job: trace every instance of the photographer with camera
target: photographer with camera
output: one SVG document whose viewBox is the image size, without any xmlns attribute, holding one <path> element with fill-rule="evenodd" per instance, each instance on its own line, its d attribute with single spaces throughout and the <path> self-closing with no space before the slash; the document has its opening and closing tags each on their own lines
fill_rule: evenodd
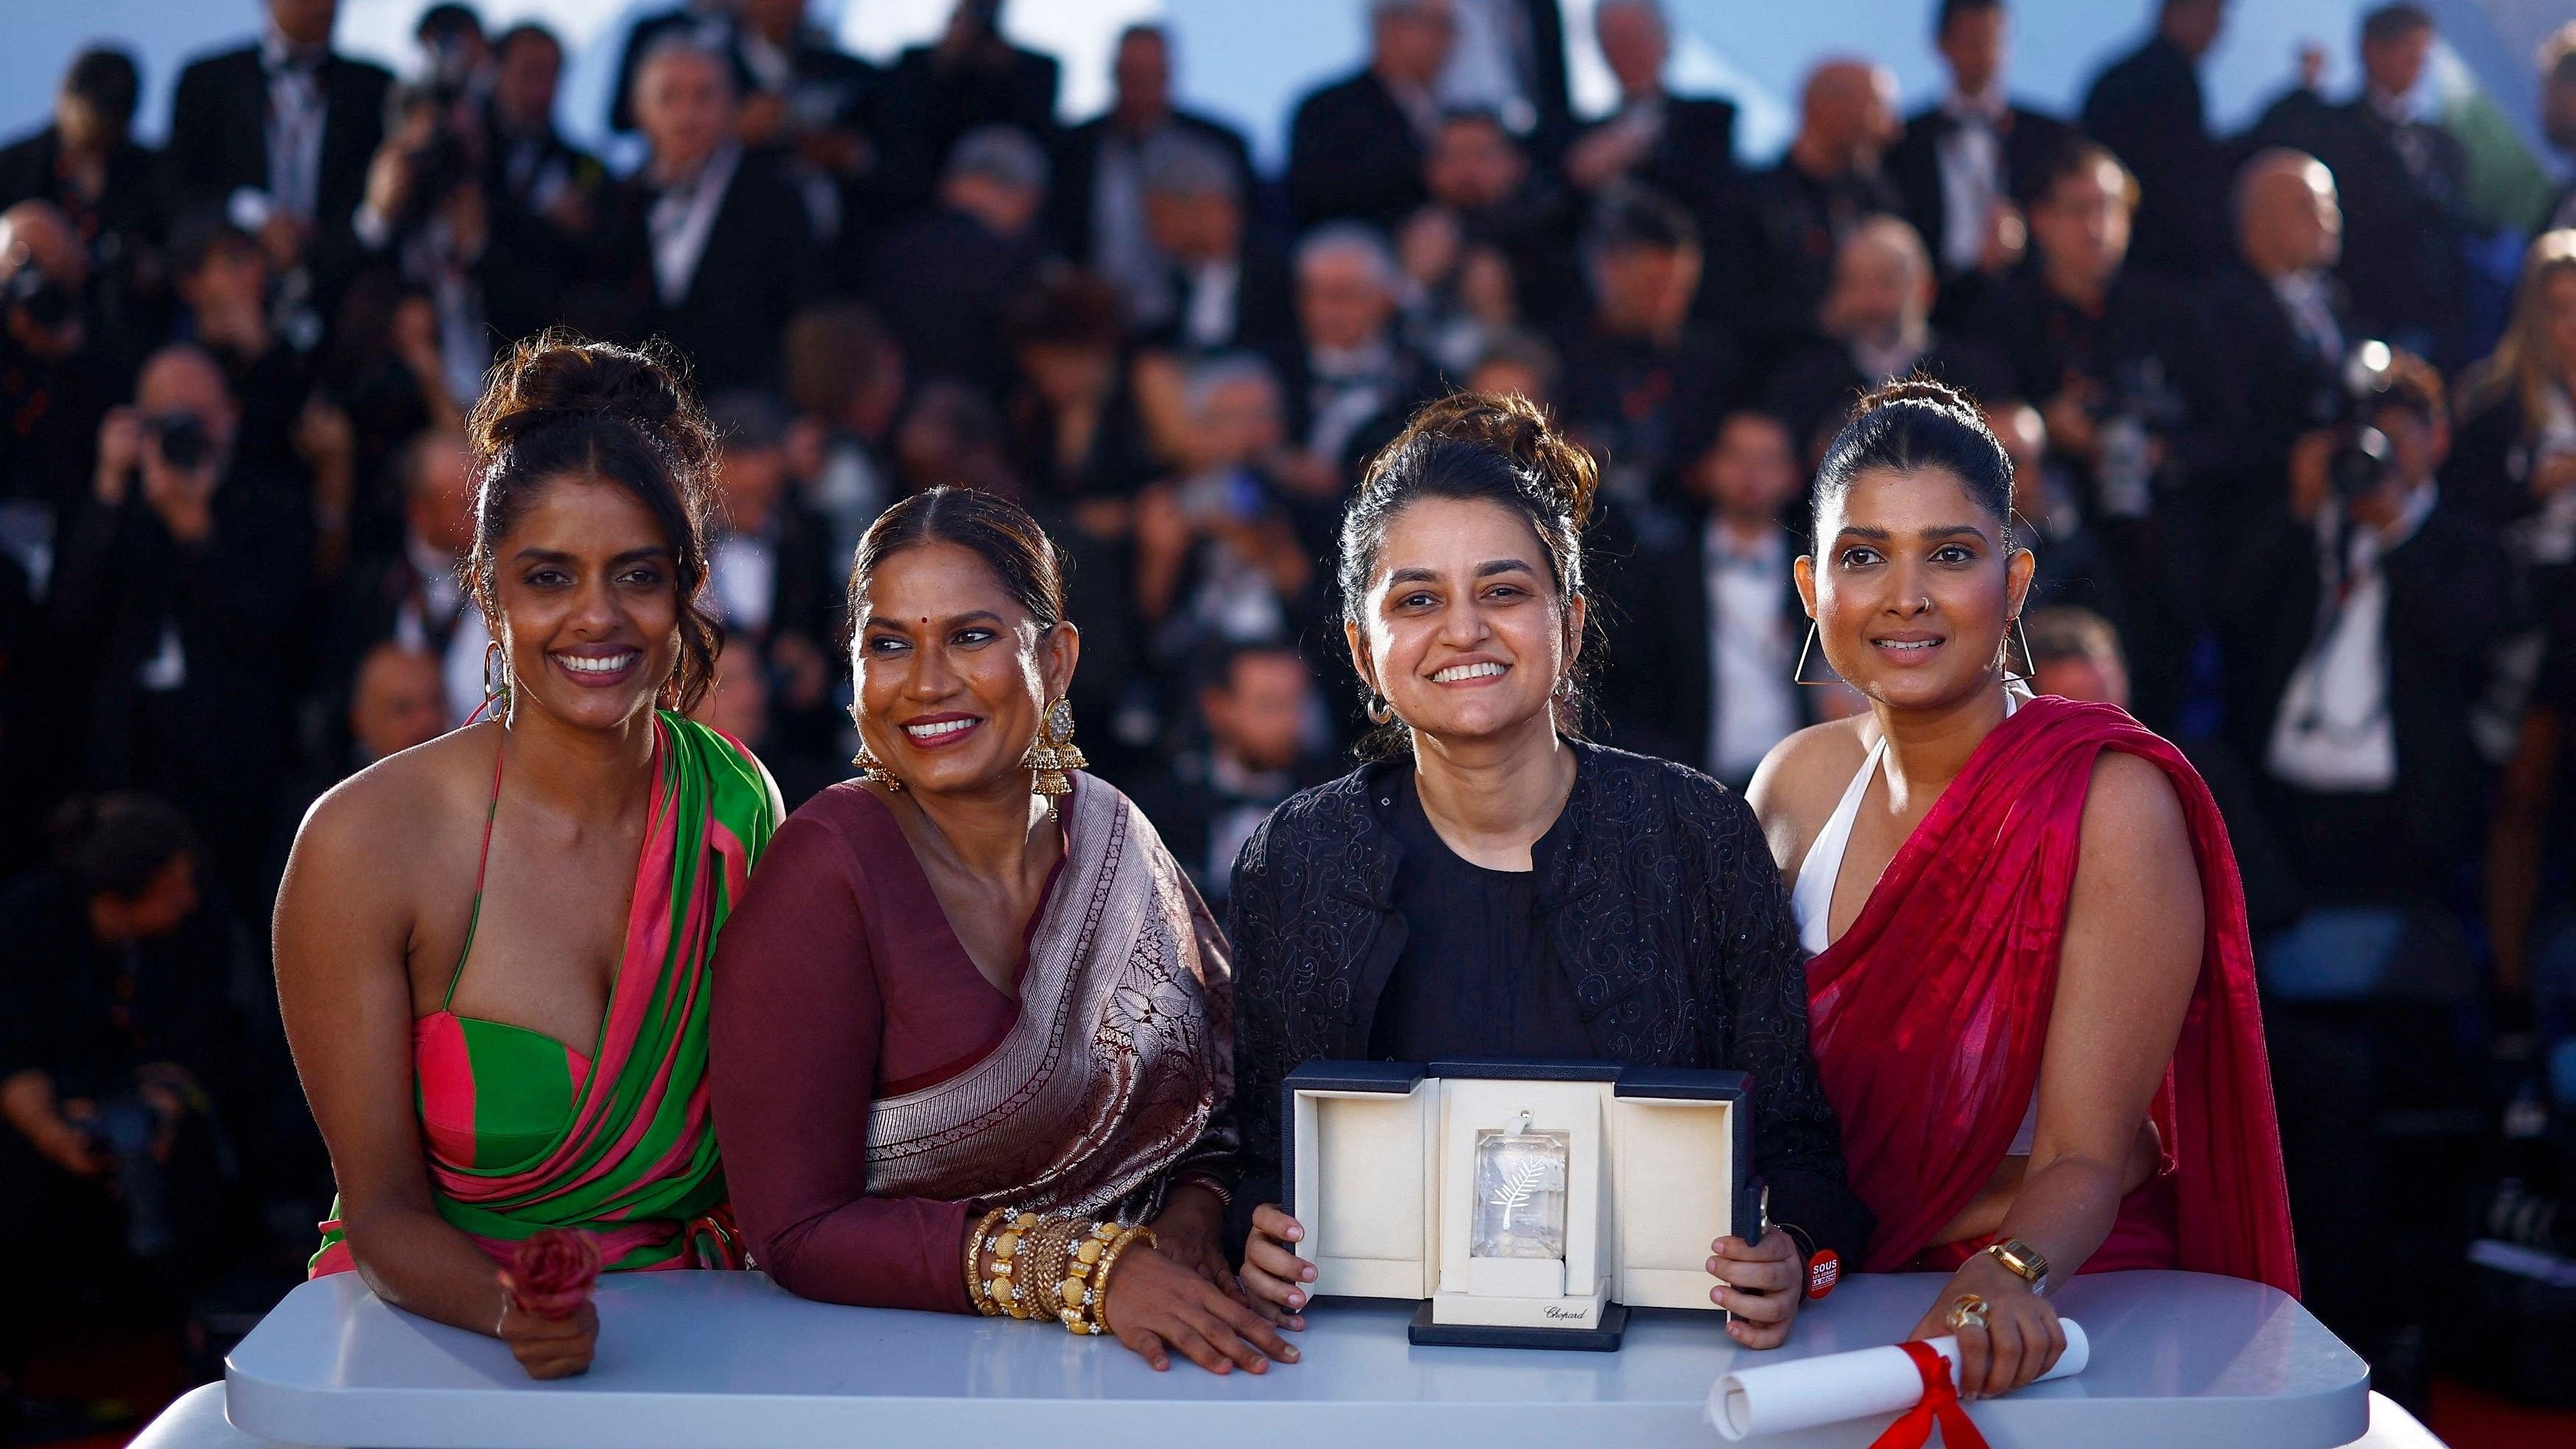
<svg viewBox="0 0 2576 1449">
<path fill-rule="evenodd" d="M 90 496 L 71 522 L 55 568 L 49 611 L 67 657 L 84 664 L 87 722 L 78 759 L 66 762 L 95 788 L 146 788 L 168 797 L 190 817 L 231 900 L 260 903 L 273 895 L 261 849 L 273 786 L 291 744 L 285 644 L 312 575 L 312 505 L 299 479 L 237 447 L 242 411 L 216 362 L 196 346 L 179 344 L 160 349 L 144 366 L 131 405 L 111 409 L 100 427 Z"/>
<path fill-rule="evenodd" d="M 406 281 L 427 291 L 437 313 L 439 350 L 446 390 L 455 397 L 473 397 L 493 354 L 492 332 L 486 325 L 484 278 L 495 263 L 490 202 L 481 180 L 483 139 L 478 126 L 459 125 L 457 104 L 433 82 L 398 85 L 389 99 L 385 140 L 375 154 L 352 226 L 359 243 L 376 262 L 389 263 Z"/>
<path fill-rule="evenodd" d="M 36 554 L 50 556 L 63 522 L 77 508 L 98 421 L 126 388 L 130 366 L 111 354 L 89 326 L 83 302 L 90 269 L 87 254 L 61 211 L 48 201 L 24 201 L 0 211 L 0 417 L 9 421 L 0 431 L 0 548 L 36 575 L 49 571 Z"/>
<path fill-rule="evenodd" d="M 2469 735 L 2470 710 L 2484 689 L 2487 651 L 2506 619 L 2507 563 L 2491 532 L 2444 501 L 2434 478 L 2450 448 L 2448 414 L 2441 375 L 2422 359 L 2365 342 L 2355 349 L 2339 425 L 2302 436 L 2288 456 L 2286 494 L 2268 518 L 2248 524 L 2230 568 L 2229 721 L 2244 759 L 2262 762 L 2268 812 L 2304 891 L 2317 900 L 2392 902 L 2415 896 L 2443 897 L 2479 844 L 2485 797 L 2484 767 Z"/>
</svg>

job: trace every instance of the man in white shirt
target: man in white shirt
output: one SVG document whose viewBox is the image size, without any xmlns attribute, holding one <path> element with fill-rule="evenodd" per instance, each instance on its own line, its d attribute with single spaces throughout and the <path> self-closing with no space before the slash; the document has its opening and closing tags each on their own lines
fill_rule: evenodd
<svg viewBox="0 0 2576 1449">
<path fill-rule="evenodd" d="M 2303 888 L 2318 897 L 2443 894 L 2477 848 L 2485 783 L 2483 765 L 2467 733 L 2470 710 L 2486 682 L 2486 653 L 2504 618 L 2507 573 L 2501 551 L 2483 527 L 2443 507 L 2434 478 L 2450 444 L 2440 376 L 2420 359 L 2398 353 L 2354 421 L 2374 431 L 2305 442 L 2291 455 L 2287 510 L 2240 541 L 2230 594 L 2235 633 L 2226 640 L 2234 699 L 2229 712 L 2246 755 L 2262 762 L 2272 814 Z M 2329 461 L 2333 450 L 2359 442 L 2377 450 L 2378 470 Z"/>
<path fill-rule="evenodd" d="M 1888 159 L 1888 169 L 1903 195 L 1907 214 L 1933 253 L 1942 289 L 1938 320 L 1953 325 L 1973 306 L 1982 284 L 2019 264 L 2028 240 L 2022 205 L 2037 188 L 2049 156 L 2073 133 L 2061 120 L 2011 102 L 2005 79 L 2012 22 L 2001 0 L 1942 0 L 1936 13 L 1935 44 L 1953 81 L 1942 101 L 1913 116 Z"/>
<path fill-rule="evenodd" d="M 1740 790 L 1773 746 L 1808 721 L 1793 676 L 1799 638 L 1787 600 L 1793 597 L 1791 562 L 1796 550 L 1781 513 L 1804 479 L 1787 427 L 1773 416 L 1749 411 L 1731 415 L 1691 474 L 1694 489 L 1709 503 L 1700 530 L 1701 583 L 1708 638 L 1707 770 Z"/>
</svg>

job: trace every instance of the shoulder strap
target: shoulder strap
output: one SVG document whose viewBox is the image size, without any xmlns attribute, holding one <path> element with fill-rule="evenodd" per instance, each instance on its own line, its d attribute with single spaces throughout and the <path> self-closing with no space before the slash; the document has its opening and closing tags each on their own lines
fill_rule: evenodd
<svg viewBox="0 0 2576 1449">
<path fill-rule="evenodd" d="M 469 917 L 468 931 L 442 1001 L 441 1010 L 449 1010 L 475 937 L 488 864 L 489 852 L 499 797 L 506 740 L 505 734 L 496 753 L 491 790 L 478 858 L 477 874 Z"/>
</svg>

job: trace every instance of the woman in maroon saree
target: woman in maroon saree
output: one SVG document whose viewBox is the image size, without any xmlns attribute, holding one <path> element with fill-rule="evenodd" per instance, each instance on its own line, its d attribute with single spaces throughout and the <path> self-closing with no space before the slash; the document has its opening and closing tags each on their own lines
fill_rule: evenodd
<svg viewBox="0 0 2576 1449">
<path fill-rule="evenodd" d="M 2003 672 L 2004 646 L 2035 566 L 2010 535 L 2011 464 L 1969 400 L 1935 383 L 1905 382 L 1866 398 L 1825 458 L 1815 489 L 1816 550 L 1796 567 L 1822 654 L 1872 705 L 1868 714 L 1804 730 L 1773 751 L 1749 792 L 1796 904 L 1808 949 L 1812 1050 L 1839 1118 L 1853 1186 L 1879 1219 L 1863 1269 L 1950 1271 L 1913 1337 L 1958 1333 L 1968 1394 L 2002 1393 L 2045 1372 L 2065 1343 L 2045 1293 L 2073 1272 L 2176 1267 L 2254 1279 L 2296 1292 L 2296 1272 L 2241 889 L 2223 825 L 2204 785 L 2177 749 L 2113 707 L 2031 696 Z"/>
</svg>

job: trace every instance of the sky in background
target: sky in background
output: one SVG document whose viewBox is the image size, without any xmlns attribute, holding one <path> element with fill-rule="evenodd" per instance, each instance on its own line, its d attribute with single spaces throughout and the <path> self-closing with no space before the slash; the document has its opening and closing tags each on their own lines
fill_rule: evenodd
<svg viewBox="0 0 2576 1449">
<path fill-rule="evenodd" d="M 1069 120 L 1093 115 L 1106 103 L 1108 55 L 1119 27 L 1139 19 L 1163 20 L 1176 33 L 1184 101 L 1242 125 L 1268 164 L 1276 165 L 1289 106 L 1316 83 L 1355 68 L 1362 52 L 1365 0 L 1010 0 L 1004 24 L 1019 42 L 1057 55 L 1064 65 L 1063 111 Z M 1682 92 L 1728 94 L 1742 109 L 1738 135 L 1749 160 L 1766 158 L 1786 143 L 1799 76 L 1821 54 L 1867 52 L 1895 70 L 1909 111 L 1937 98 L 1943 78 L 1927 32 L 1932 0 L 1666 0 L 1675 33 L 1674 79 Z M 11 43 L 0 51 L 0 129 L 12 134 L 44 122 L 54 84 L 72 53 L 90 41 L 113 37 L 135 52 L 145 68 L 144 136 L 161 137 L 172 81 L 186 58 L 245 40 L 260 22 L 258 0 L 6 0 Z M 2359 0 L 2238 0 L 2207 74 L 2214 120 L 2227 129 L 2244 125 L 2290 81 L 2298 46 L 2317 41 L 2334 57 L 2328 91 L 2350 91 Z M 2054 110 L 2072 111 L 2094 72 L 2145 36 L 2154 0 L 2020 0 L 2012 72 L 2015 93 Z M 577 141 L 597 142 L 618 42 L 635 14 L 666 8 L 672 0 L 481 0 L 487 24 L 543 19 L 573 47 L 561 119 Z M 2568 13 L 2567 0 L 2428 0 L 2447 37 L 2493 91 L 2506 114 L 2526 124 L 2532 107 L 2531 51 L 2546 24 Z M 813 14 L 858 53 L 881 59 L 936 34 L 953 0 L 815 0 Z M 417 64 L 409 30 L 427 0 L 342 0 L 341 47 L 405 71 Z M 1604 109 L 1613 90 L 1589 35 L 1592 0 L 1564 0 L 1578 112 Z"/>
</svg>

